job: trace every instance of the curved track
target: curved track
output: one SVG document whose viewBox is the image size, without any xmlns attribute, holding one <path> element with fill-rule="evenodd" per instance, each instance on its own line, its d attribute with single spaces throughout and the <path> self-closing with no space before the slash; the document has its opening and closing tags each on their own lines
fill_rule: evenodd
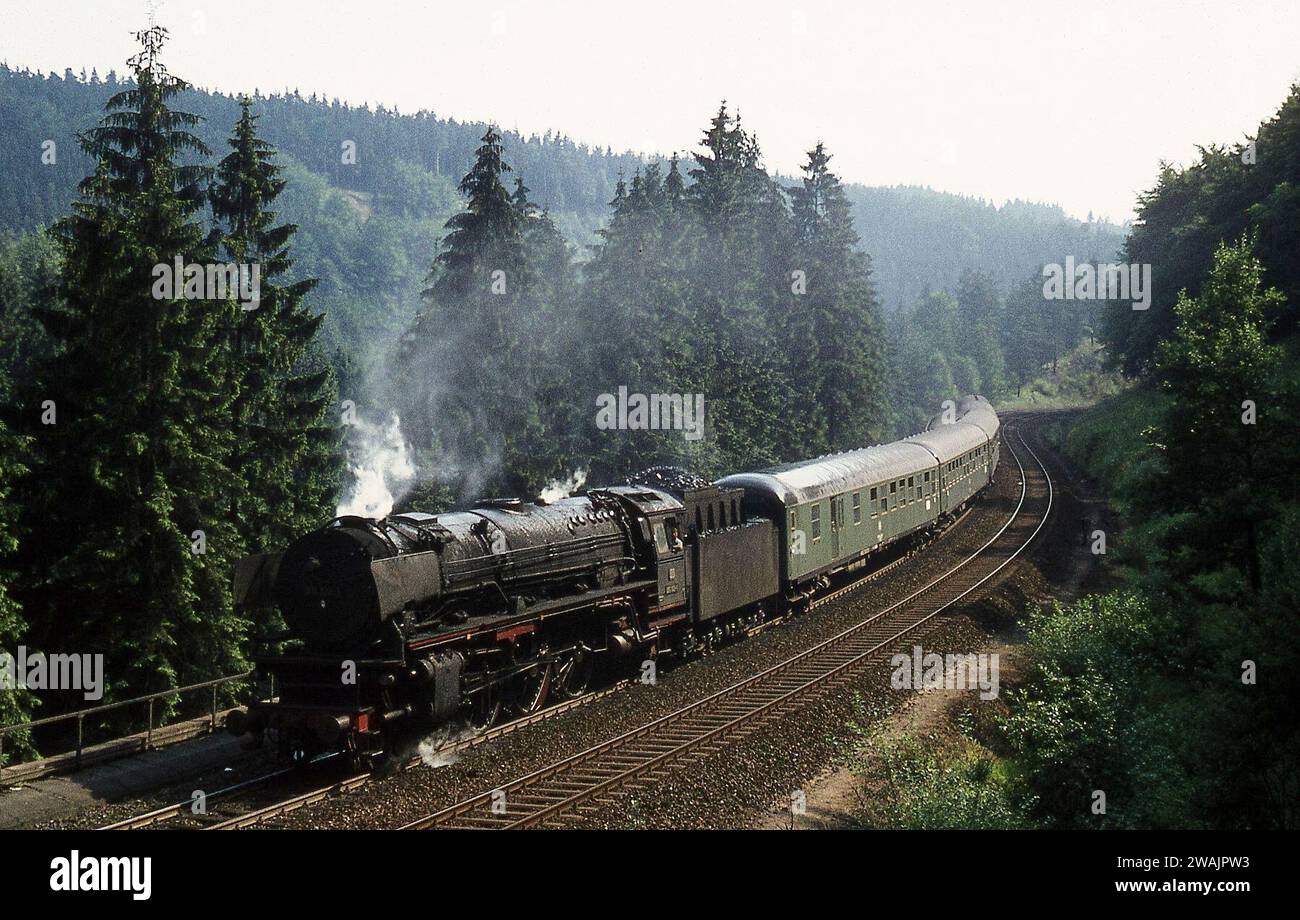
<svg viewBox="0 0 1300 920">
<path fill-rule="evenodd" d="M 747 736 L 848 681 L 913 631 L 968 597 L 1004 570 L 1041 533 L 1053 506 L 1053 487 L 1048 470 L 1017 430 L 1007 427 L 1004 440 L 1020 471 L 1021 494 L 1014 511 L 998 532 L 975 552 L 924 587 L 851 628 L 779 664 L 682 709 L 525 776 L 404 825 L 404 829 L 457 828 L 497 829 L 557 826 L 579 821 L 600 810 L 602 802 L 665 776 Z M 813 608 L 830 603 L 862 584 L 858 582 L 814 601 Z M 1019 452 L 1011 444 L 1013 435 L 1036 468 L 1027 470 Z"/>
</svg>

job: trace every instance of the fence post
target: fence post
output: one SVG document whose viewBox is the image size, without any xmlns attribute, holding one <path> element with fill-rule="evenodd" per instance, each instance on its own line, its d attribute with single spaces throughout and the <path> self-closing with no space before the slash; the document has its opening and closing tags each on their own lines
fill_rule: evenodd
<svg viewBox="0 0 1300 920">
<path fill-rule="evenodd" d="M 152 732 L 154 717 L 154 698 L 151 696 L 148 702 L 148 720 L 145 746 L 145 750 L 150 749 L 152 742 Z"/>
<path fill-rule="evenodd" d="M 210 732 L 215 732 L 216 728 L 216 723 L 218 700 L 218 684 L 214 684 L 212 688 L 212 709 L 210 727 Z"/>
<path fill-rule="evenodd" d="M 84 730 L 84 716 L 79 714 L 77 720 L 77 738 L 76 762 L 79 768 L 82 761 Z"/>
</svg>

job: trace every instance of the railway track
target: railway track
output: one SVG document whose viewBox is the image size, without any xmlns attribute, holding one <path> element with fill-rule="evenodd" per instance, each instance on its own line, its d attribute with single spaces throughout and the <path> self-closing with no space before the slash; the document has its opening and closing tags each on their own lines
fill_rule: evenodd
<svg viewBox="0 0 1300 920">
<path fill-rule="evenodd" d="M 219 810 L 206 814 L 194 814 L 192 800 L 181 801 L 103 826 L 99 830 L 136 830 L 182 822 L 191 829 L 224 830 L 253 827 L 280 816 L 327 799 L 355 791 L 381 775 L 368 772 L 355 774 L 266 805 L 256 805 L 256 794 L 278 782 L 299 775 L 297 768 L 289 767 L 275 770 L 208 793 L 205 798 L 206 805 L 220 804 Z M 446 757 L 491 740 L 505 736 L 541 721 L 587 704 L 624 688 L 629 681 L 622 681 L 574 699 L 552 705 L 530 715 L 518 718 L 471 736 L 449 742 L 432 752 L 439 757 Z M 424 762 L 416 755 L 404 761 L 394 772 L 404 771 Z"/>
<path fill-rule="evenodd" d="M 1011 442 L 1013 430 L 1006 430 L 1005 442 L 1020 471 L 1021 494 L 1014 510 L 1002 527 L 979 549 L 927 585 L 849 629 L 762 672 L 677 711 L 544 768 L 404 825 L 403 829 L 463 828 L 508 829 L 563 825 L 581 821 L 602 808 L 602 802 L 659 779 L 748 736 L 849 681 L 903 639 L 992 580 L 1028 547 L 1045 525 L 1053 505 L 1053 486 L 1046 468 L 1015 427 L 1014 437 L 1036 467 L 1029 471 Z M 831 603 L 861 585 L 860 581 L 815 600 L 813 608 Z"/>
</svg>

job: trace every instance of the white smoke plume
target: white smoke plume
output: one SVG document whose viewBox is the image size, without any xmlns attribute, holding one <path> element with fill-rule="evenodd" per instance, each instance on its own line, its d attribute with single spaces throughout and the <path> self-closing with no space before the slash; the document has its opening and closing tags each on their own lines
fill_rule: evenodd
<svg viewBox="0 0 1300 920">
<path fill-rule="evenodd" d="M 453 765 L 460 760 L 460 752 L 456 745 L 460 742 L 474 737 L 475 732 L 466 726 L 456 726 L 450 723 L 439 728 L 419 741 L 415 750 L 425 766 L 436 768 Z"/>
<path fill-rule="evenodd" d="M 369 422 L 357 415 L 350 428 L 346 449 L 348 466 L 353 479 L 351 489 L 337 507 L 336 516 L 353 515 L 371 518 L 380 518 L 390 513 L 396 501 L 413 483 L 416 473 L 409 446 L 401 432 L 399 416 L 392 411 L 384 423 Z"/>
<path fill-rule="evenodd" d="M 580 469 L 575 471 L 565 480 L 552 480 L 542 491 L 539 496 L 540 501 L 548 503 L 567 497 L 574 492 L 582 488 L 585 483 L 587 476 L 586 471 Z"/>
</svg>

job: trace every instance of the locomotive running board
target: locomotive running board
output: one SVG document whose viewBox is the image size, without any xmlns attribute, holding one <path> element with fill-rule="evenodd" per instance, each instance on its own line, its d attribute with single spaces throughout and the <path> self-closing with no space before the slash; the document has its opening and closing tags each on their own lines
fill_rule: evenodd
<svg viewBox="0 0 1300 920">
<path fill-rule="evenodd" d="M 496 632 L 518 626 L 572 613 L 578 610 L 598 606 L 605 601 L 618 599 L 645 589 L 655 588 L 658 582 L 651 580 L 644 580 L 586 592 L 538 604 L 519 615 L 504 615 L 469 618 L 468 625 L 463 625 L 453 631 L 437 633 L 427 637 L 412 640 L 409 644 L 410 648 L 419 650 Z"/>
</svg>

